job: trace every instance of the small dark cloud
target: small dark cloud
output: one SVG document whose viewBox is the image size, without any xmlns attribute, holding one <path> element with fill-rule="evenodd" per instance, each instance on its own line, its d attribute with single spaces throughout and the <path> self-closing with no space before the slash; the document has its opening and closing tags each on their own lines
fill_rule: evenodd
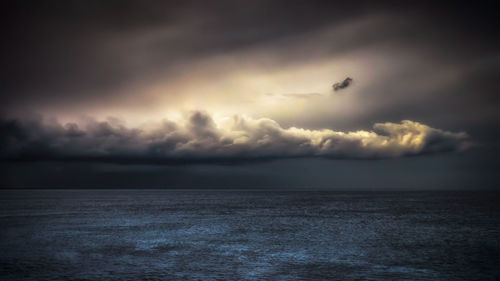
<svg viewBox="0 0 500 281">
<path fill-rule="evenodd" d="M 333 87 L 334 91 L 336 91 L 347 88 L 349 86 L 352 84 L 353 79 L 349 77 L 348 77 L 341 82 L 334 83 L 332 87 Z"/>
</svg>

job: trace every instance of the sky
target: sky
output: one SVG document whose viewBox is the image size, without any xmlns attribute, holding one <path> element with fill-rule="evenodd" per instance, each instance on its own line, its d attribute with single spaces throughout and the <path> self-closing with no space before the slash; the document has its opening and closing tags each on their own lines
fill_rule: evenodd
<svg viewBox="0 0 500 281">
<path fill-rule="evenodd" d="M 500 182 L 498 159 L 500 152 L 499 110 L 500 44 L 499 25 L 493 1 L 477 1 L 472 4 L 454 1 L 192 1 L 6 1 L 1 4 L 2 33 L 0 87 L 0 166 L 3 173 L 0 188 L 223 188 L 369 190 L 498 189 Z"/>
</svg>

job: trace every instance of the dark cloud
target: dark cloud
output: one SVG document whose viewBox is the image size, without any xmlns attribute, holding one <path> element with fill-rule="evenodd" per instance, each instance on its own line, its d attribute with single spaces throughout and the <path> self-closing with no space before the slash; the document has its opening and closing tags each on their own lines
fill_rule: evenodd
<svg viewBox="0 0 500 281">
<path fill-rule="evenodd" d="M 334 91 L 338 91 L 339 90 L 344 89 L 350 86 L 353 80 L 352 78 L 348 77 L 343 80 L 343 81 L 332 84 L 334 85 L 332 86 Z"/>
<path fill-rule="evenodd" d="M 7 120 L 0 123 L 1 158 L 6 161 L 40 161 L 49 160 L 137 163 L 178 164 L 201 163 L 225 163 L 265 161 L 271 159 L 306 157 L 346 158 L 361 159 L 388 158 L 462 150 L 469 145 L 468 136 L 464 133 L 454 133 L 432 128 L 416 122 L 406 121 L 399 123 L 380 123 L 374 125 L 374 131 L 337 132 L 330 130 L 309 130 L 291 127 L 286 129 L 271 119 L 252 119 L 236 116 L 223 127 L 219 127 L 207 113 L 193 112 L 186 121 L 178 124 L 167 121 L 154 128 L 128 128 L 118 122 L 89 120 L 82 127 L 75 123 L 61 124 L 55 121 L 35 120 Z"/>
</svg>

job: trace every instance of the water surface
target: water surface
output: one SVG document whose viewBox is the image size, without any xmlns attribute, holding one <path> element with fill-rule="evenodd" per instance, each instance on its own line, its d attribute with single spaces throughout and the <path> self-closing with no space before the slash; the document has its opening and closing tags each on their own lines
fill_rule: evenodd
<svg viewBox="0 0 500 281">
<path fill-rule="evenodd" d="M 356 279 L 381 280 L 498 280 L 500 276 L 500 192 L 373 192 L 241 191 L 119 190 L 2 190 L 0 194 L 0 280 L 104 280 L 171 279 L 292 280 L 346 280 Z"/>
</svg>

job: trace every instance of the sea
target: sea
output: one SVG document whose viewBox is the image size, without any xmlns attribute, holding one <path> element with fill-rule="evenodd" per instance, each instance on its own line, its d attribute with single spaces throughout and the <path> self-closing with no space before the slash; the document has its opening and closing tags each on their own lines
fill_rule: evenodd
<svg viewBox="0 0 500 281">
<path fill-rule="evenodd" d="M 0 190 L 0 280 L 500 280 L 500 191 L 349 192 L 315 191 L 224 190 Z"/>
</svg>

